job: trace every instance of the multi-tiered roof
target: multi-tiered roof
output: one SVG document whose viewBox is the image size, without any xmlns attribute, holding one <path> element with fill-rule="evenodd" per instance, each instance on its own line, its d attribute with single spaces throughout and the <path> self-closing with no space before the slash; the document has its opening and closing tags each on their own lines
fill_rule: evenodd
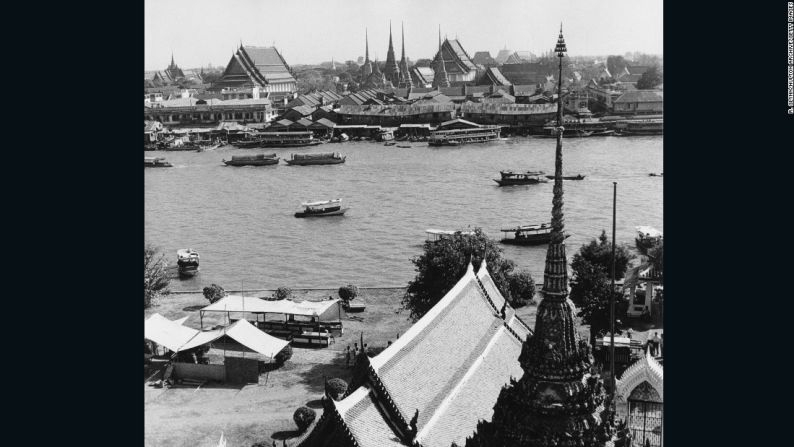
<svg viewBox="0 0 794 447">
<path fill-rule="evenodd" d="M 398 446 L 417 444 L 426 447 L 448 447 L 454 442 L 461 446 L 480 420 L 490 420 L 499 390 L 513 378 L 519 378 L 522 373 L 518 360 L 522 343 L 531 333 L 530 329 L 520 320 L 495 285 L 484 261 L 476 275 L 471 263 L 464 275 L 452 289 L 402 336 L 377 356 L 369 358 L 365 355 L 360 357 L 346 397 L 338 402 L 327 399 L 325 411 L 312 432 L 300 445 L 305 446 L 352 445 L 363 447 Z"/>
<path fill-rule="evenodd" d="M 245 46 L 241 45 L 230 60 L 221 78 L 213 85 L 212 90 L 219 90 L 225 88 L 250 87 L 256 86 L 267 87 L 272 84 L 290 84 L 294 87 L 296 83 L 290 68 L 282 56 L 275 47 L 267 47 Z"/>
</svg>

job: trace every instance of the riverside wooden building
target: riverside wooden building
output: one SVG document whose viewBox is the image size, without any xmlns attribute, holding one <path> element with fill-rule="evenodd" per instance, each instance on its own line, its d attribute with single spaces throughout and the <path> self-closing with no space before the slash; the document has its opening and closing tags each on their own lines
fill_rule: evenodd
<svg viewBox="0 0 794 447">
<path fill-rule="evenodd" d="M 181 98 L 173 100 L 161 101 L 151 103 L 144 103 L 144 120 L 158 121 L 167 126 L 214 124 L 225 121 L 252 123 L 258 122 L 263 123 L 270 121 L 276 116 L 270 100 L 265 98 L 255 99 L 242 99 L 222 100 L 213 98 L 204 100 L 193 98 Z"/>
</svg>

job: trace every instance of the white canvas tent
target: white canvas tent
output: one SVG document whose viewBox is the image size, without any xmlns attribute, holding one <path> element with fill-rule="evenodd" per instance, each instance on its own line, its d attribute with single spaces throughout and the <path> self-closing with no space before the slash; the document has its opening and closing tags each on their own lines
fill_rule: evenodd
<svg viewBox="0 0 794 447">
<path fill-rule="evenodd" d="M 175 352 L 188 350 L 215 341 L 225 335 L 254 351 L 271 358 L 285 347 L 289 342 L 269 335 L 259 330 L 245 320 L 239 320 L 227 328 L 204 332 L 181 325 L 184 320 L 171 321 L 158 314 L 155 314 L 145 321 L 145 338 L 166 347 Z"/>
</svg>

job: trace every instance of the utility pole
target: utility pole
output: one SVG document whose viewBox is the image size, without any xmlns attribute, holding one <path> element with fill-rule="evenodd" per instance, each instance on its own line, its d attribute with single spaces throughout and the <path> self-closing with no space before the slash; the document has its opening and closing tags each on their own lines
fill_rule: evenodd
<svg viewBox="0 0 794 447">
<path fill-rule="evenodd" d="M 615 347 L 614 343 L 615 325 L 615 257 L 616 243 L 615 239 L 616 235 L 616 192 L 617 182 L 613 182 L 613 209 L 612 232 L 611 276 L 610 313 L 610 363 L 612 404 L 614 405 L 616 388 L 615 365 Z"/>
</svg>

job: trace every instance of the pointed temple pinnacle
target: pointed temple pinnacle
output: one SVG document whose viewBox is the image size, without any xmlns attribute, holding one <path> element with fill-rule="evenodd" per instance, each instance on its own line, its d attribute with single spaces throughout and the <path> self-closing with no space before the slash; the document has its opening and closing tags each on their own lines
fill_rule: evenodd
<svg viewBox="0 0 794 447">
<path fill-rule="evenodd" d="M 405 54 L 404 35 L 404 23 L 401 23 L 402 37 L 402 60 L 405 60 Z"/>
</svg>

